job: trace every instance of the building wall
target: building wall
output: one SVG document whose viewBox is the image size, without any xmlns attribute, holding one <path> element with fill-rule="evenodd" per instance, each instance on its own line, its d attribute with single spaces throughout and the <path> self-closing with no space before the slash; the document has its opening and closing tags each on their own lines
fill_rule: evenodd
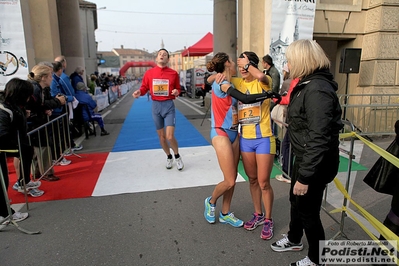
<svg viewBox="0 0 399 266">
<path fill-rule="evenodd" d="M 94 13 L 96 12 L 96 5 L 89 5 L 81 4 L 79 9 L 80 25 L 82 39 L 83 45 L 83 51 L 85 63 L 86 73 L 89 75 L 97 70 L 97 45 L 95 39 L 95 31 L 97 27 L 95 21 Z"/>
<path fill-rule="evenodd" d="M 42 61 L 47 61 L 52 62 L 57 55 L 61 54 L 61 48 L 57 12 L 53 12 L 57 9 L 56 4 L 56 0 L 21 0 L 21 6 L 22 10 L 28 59 L 28 64 L 31 68 L 38 63 Z"/>
<path fill-rule="evenodd" d="M 376 94 L 399 93 L 399 49 L 396 48 L 399 41 L 399 0 L 391 0 L 387 1 L 381 0 L 345 1 L 352 2 L 352 5 L 334 4 L 335 1 L 319 0 L 325 4 L 317 6 L 316 17 L 314 31 L 314 38 L 317 40 L 321 39 L 337 43 L 337 53 L 334 58 L 338 63 L 340 58 L 340 53 L 343 48 L 362 48 L 360 68 L 359 74 L 349 74 L 349 79 L 348 94 Z M 335 73 L 337 80 L 342 80 L 346 81 L 346 74 L 338 74 L 339 64 L 335 66 Z"/>
<path fill-rule="evenodd" d="M 113 53 L 119 57 L 119 61 L 120 67 L 124 66 L 126 63 L 131 62 L 153 62 L 156 56 L 152 53 L 147 52 L 149 51 L 144 50 L 125 48 L 122 45 L 120 49 L 113 49 Z M 137 78 L 142 77 L 147 70 L 151 68 L 151 66 L 143 66 L 141 67 L 131 67 L 126 71 L 125 75 L 128 76 L 132 76 Z"/>
<path fill-rule="evenodd" d="M 83 45 L 82 41 L 79 14 L 79 0 L 64 1 L 50 0 L 21 0 L 21 4 L 27 49 L 28 63 L 31 68 L 38 63 L 42 61 L 46 61 L 53 62 L 55 57 L 62 54 L 66 56 L 68 64 L 67 71 L 68 74 L 72 73 L 77 66 L 85 66 L 83 54 Z"/>
<path fill-rule="evenodd" d="M 367 93 L 399 93 L 399 50 L 396 46 L 399 42 L 399 0 L 316 0 L 316 11 L 313 38 L 319 42 L 328 55 L 332 62 L 332 70 L 341 90 L 337 93 L 345 94 L 347 75 L 339 73 L 341 51 L 345 48 L 361 48 L 362 50 L 359 74 L 349 73 L 348 94 Z M 250 1 L 238 0 L 238 51 L 251 50 L 261 56 L 269 53 L 270 39 L 270 21 L 272 5 L 272 0 L 254 0 Z"/>
<path fill-rule="evenodd" d="M 182 51 L 184 50 L 180 50 L 175 52 L 170 53 L 169 67 L 177 71 L 178 72 L 184 68 L 184 60 L 182 56 Z"/>
<path fill-rule="evenodd" d="M 60 33 L 59 38 L 61 49 L 62 54 L 66 57 L 68 63 L 65 72 L 69 75 L 75 70 L 77 66 L 81 66 L 85 68 L 85 63 L 83 45 L 81 28 L 79 12 L 79 0 L 61 1 L 56 1 L 57 7 L 57 12 L 59 29 Z"/>
<path fill-rule="evenodd" d="M 314 39 L 318 41 L 327 52 L 332 62 L 332 69 L 340 88 L 339 94 L 344 92 L 347 75 L 339 73 L 340 57 L 343 48 L 362 48 L 362 54 L 359 74 L 349 74 L 349 80 L 348 93 L 398 93 L 399 77 L 399 50 L 397 46 L 399 39 L 399 0 L 317 0 L 314 30 Z M 21 0 L 27 42 L 28 62 L 31 67 L 42 60 L 51 61 L 59 54 L 64 54 L 68 60 L 68 73 L 73 71 L 76 66 L 87 63 L 87 72 L 92 72 L 91 68 L 95 68 L 93 63 L 96 58 L 92 53 L 94 45 L 94 29 L 82 33 L 83 26 L 81 15 L 83 11 L 79 11 L 78 0 L 67 1 L 45 0 Z M 272 0 L 237 0 L 238 26 L 237 51 L 252 50 L 260 56 L 269 53 L 270 39 L 270 21 Z M 220 19 L 224 14 L 230 18 L 224 21 L 216 20 L 214 35 L 231 26 L 237 2 L 216 0 L 216 4 L 221 8 L 215 8 L 215 17 Z M 194 66 L 194 60 L 199 58 L 189 57 L 181 58 L 177 55 L 171 61 L 171 67 L 177 70 L 190 68 Z M 147 68 L 131 69 L 133 75 L 142 75 Z M 121 58 L 121 66 L 125 60 L 153 60 L 153 58 L 140 59 L 133 56 L 128 58 Z M 228 31 L 231 36 L 227 40 L 229 44 L 235 44 L 235 39 L 232 33 Z M 229 6 L 228 13 L 224 12 L 226 2 Z M 71 20 L 78 20 L 82 23 L 71 23 Z M 91 14 L 84 18 L 92 20 Z"/>
</svg>

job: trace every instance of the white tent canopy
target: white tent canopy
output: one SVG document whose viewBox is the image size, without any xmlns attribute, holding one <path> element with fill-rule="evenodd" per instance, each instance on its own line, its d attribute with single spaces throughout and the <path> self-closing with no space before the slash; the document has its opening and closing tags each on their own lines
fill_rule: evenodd
<svg viewBox="0 0 399 266">
<path fill-rule="evenodd" d="M 213 56 L 213 52 L 212 52 L 208 54 L 207 55 L 202 57 L 198 59 L 195 59 L 194 62 L 194 67 L 203 67 L 207 65 L 205 64 L 211 60 Z"/>
</svg>

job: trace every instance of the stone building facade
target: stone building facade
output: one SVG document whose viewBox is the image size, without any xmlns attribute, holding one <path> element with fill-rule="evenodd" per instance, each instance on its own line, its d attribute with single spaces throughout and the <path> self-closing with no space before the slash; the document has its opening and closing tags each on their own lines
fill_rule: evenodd
<svg viewBox="0 0 399 266">
<path fill-rule="evenodd" d="M 347 75 L 339 73 L 341 51 L 345 48 L 362 48 L 360 72 L 355 74 L 349 74 L 348 89 L 348 94 L 381 93 L 398 93 L 399 77 L 399 50 L 397 46 L 399 39 L 399 0 L 311 0 L 316 2 L 316 12 L 314 28 L 314 39 L 318 41 L 327 52 L 332 62 L 332 69 L 341 90 L 337 93 L 345 94 Z M 73 68 L 77 65 L 85 65 L 85 51 L 81 29 L 79 7 L 82 8 L 82 1 L 93 13 L 92 17 L 96 19 L 95 8 L 85 1 L 28 0 L 21 0 L 26 37 L 29 65 L 32 66 L 42 60 L 51 60 L 59 54 L 63 54 L 68 58 L 69 66 Z M 252 50 L 260 56 L 269 53 L 270 39 L 270 15 L 273 0 L 214 0 L 214 51 L 225 50 L 235 59 L 237 51 Z"/>
<path fill-rule="evenodd" d="M 399 0 L 302 0 L 303 1 L 316 1 L 316 10 L 313 37 L 324 49 L 332 62 L 332 71 L 339 86 L 338 94 L 377 94 L 377 97 L 370 97 L 366 100 L 371 103 L 378 102 L 394 104 L 399 104 L 399 98 L 380 97 L 380 95 L 399 94 L 399 50 L 397 46 L 399 42 Z M 238 20 L 237 46 L 239 51 L 250 50 L 261 56 L 269 53 L 270 39 L 272 0 L 238 0 L 237 16 Z M 359 73 L 340 73 L 341 55 L 344 48 L 361 48 L 361 53 Z M 347 103 L 354 105 L 364 101 L 364 97 L 349 97 Z M 392 117 L 386 123 L 399 119 L 397 110 L 387 115 Z M 216 9 L 214 16 L 226 15 L 226 11 Z M 215 8 L 221 2 L 227 1 L 215 0 Z M 231 7 L 235 4 L 233 0 L 229 2 Z M 359 121 L 360 117 L 352 117 L 352 119 Z M 223 32 L 225 37 L 231 33 Z M 230 21 L 225 24 L 230 25 Z M 385 126 L 389 128 L 390 124 Z"/>
<path fill-rule="evenodd" d="M 397 46 L 399 39 L 399 0 L 316 0 L 316 12 L 313 38 L 320 43 L 332 61 L 332 70 L 340 86 L 340 93 L 345 94 L 346 74 L 339 72 L 342 48 L 362 48 L 359 74 L 353 73 L 349 74 L 348 94 L 360 94 L 399 93 L 399 50 Z M 268 34 L 270 27 L 270 13 L 272 0 L 253 0 L 249 1 L 239 0 L 238 11 L 238 22 L 239 28 L 238 37 L 238 51 L 251 50 L 260 55 L 269 53 L 270 40 Z"/>
</svg>

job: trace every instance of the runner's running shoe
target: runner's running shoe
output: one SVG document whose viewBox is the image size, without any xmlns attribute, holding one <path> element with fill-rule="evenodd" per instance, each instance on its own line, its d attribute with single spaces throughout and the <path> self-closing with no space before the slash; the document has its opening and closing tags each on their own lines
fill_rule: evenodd
<svg viewBox="0 0 399 266">
<path fill-rule="evenodd" d="M 243 226 L 243 221 L 239 219 L 234 216 L 234 213 L 230 212 L 226 215 L 223 215 L 220 211 L 219 218 L 219 222 L 223 224 L 229 224 L 233 226 L 234 227 L 239 227 Z"/>
<path fill-rule="evenodd" d="M 210 201 L 211 197 L 207 197 L 209 198 L 206 198 L 204 203 L 205 207 L 204 216 L 207 221 L 212 224 L 215 223 L 215 204 L 211 204 Z"/>
<path fill-rule="evenodd" d="M 177 168 L 179 171 L 183 170 L 184 166 L 184 164 L 180 156 L 179 158 L 175 159 L 177 167 Z"/>
<path fill-rule="evenodd" d="M 272 219 L 265 219 L 264 222 L 263 229 L 262 229 L 260 237 L 265 240 L 270 240 L 273 236 L 273 226 L 274 224 Z"/>
<path fill-rule="evenodd" d="M 171 169 L 173 166 L 173 159 L 167 159 L 166 166 L 167 169 Z"/>
<path fill-rule="evenodd" d="M 259 215 L 256 213 L 254 213 L 252 219 L 246 222 L 245 221 L 244 228 L 247 230 L 251 231 L 255 229 L 258 226 L 263 224 L 265 220 L 265 218 L 264 214 L 260 215 Z"/>
</svg>

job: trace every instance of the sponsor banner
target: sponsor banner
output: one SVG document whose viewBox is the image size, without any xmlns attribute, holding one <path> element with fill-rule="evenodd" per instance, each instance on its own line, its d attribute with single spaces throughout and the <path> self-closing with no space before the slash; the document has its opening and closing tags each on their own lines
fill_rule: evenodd
<svg viewBox="0 0 399 266">
<path fill-rule="evenodd" d="M 95 87 L 95 90 L 94 95 L 101 95 L 105 93 L 103 91 L 102 93 L 102 88 L 100 87 Z"/>
<path fill-rule="evenodd" d="M 320 263 L 330 265 L 336 264 L 369 265 L 397 265 L 397 258 L 398 254 L 394 247 L 397 247 L 397 241 L 387 240 L 378 241 L 368 240 L 328 240 L 326 241 L 320 241 L 319 249 L 320 259 Z"/>
<path fill-rule="evenodd" d="M 282 73 L 283 66 L 286 64 L 285 51 L 288 46 L 294 41 L 300 39 L 313 39 L 314 20 L 316 7 L 316 0 L 273 0 L 272 7 L 271 35 L 270 50 L 270 55 L 273 59 L 273 63 L 280 73 Z"/>
<path fill-rule="evenodd" d="M 129 90 L 128 85 L 129 84 L 123 84 L 119 86 L 121 87 L 120 88 L 121 96 L 125 95 L 128 91 Z"/>
<path fill-rule="evenodd" d="M 95 100 L 97 103 L 97 111 L 100 111 L 104 109 L 109 106 L 108 95 L 106 94 L 100 94 L 95 96 Z"/>
<path fill-rule="evenodd" d="M 0 0 L 0 78 L 0 90 L 4 90 L 6 83 L 11 79 L 17 77 L 23 79 L 27 79 L 28 69 L 27 60 L 27 56 L 23 24 L 20 1 L 18 0 Z"/>
<path fill-rule="evenodd" d="M 109 88 L 108 91 L 109 100 L 109 104 L 111 104 L 117 100 L 118 94 L 117 90 L 118 90 L 117 86 L 113 86 Z"/>
</svg>

